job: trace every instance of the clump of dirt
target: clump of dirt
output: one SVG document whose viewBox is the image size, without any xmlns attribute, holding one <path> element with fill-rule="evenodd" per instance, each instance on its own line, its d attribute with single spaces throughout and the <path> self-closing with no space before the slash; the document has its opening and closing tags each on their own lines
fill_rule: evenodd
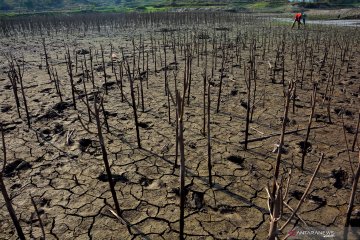
<svg viewBox="0 0 360 240">
<path fill-rule="evenodd" d="M 64 126 L 62 124 L 58 123 L 56 123 L 53 130 L 55 134 L 58 134 L 63 135 L 64 133 Z"/>
<path fill-rule="evenodd" d="M 316 114 L 318 113 L 314 114 L 315 120 L 317 122 L 322 122 L 327 123 L 328 121 L 328 116 L 327 116 L 323 114 Z"/>
<path fill-rule="evenodd" d="M 110 89 L 114 89 L 116 85 L 116 82 L 112 81 L 107 81 L 109 82 L 105 83 L 102 85 L 103 89 L 107 88 L 109 90 Z"/>
<path fill-rule="evenodd" d="M 61 113 L 65 110 L 71 106 L 72 106 L 72 103 L 66 102 L 58 102 L 60 103 L 56 103 L 53 107 L 52 109 L 57 111 L 57 112 Z"/>
<path fill-rule="evenodd" d="M 176 32 L 177 30 L 178 29 L 169 28 L 162 28 L 158 31 L 163 33 Z"/>
<path fill-rule="evenodd" d="M 178 187 L 174 188 L 170 188 L 172 189 L 168 192 L 175 194 L 176 196 L 180 196 L 180 188 Z M 189 191 L 189 186 L 185 186 L 184 192 L 185 196 L 187 196 L 190 190 Z"/>
<path fill-rule="evenodd" d="M 95 66 L 95 70 L 98 72 L 103 72 L 104 71 L 104 67 L 101 65 L 96 67 Z"/>
<path fill-rule="evenodd" d="M 11 110 L 13 108 L 9 105 L 5 105 L 1 107 L 1 112 L 4 113 L 5 113 Z"/>
<path fill-rule="evenodd" d="M 60 113 L 59 115 L 55 110 L 51 109 L 50 109 L 46 111 L 45 114 L 42 115 L 37 118 L 36 121 L 40 121 L 44 120 L 46 121 L 55 119 L 59 117 L 60 117 Z"/>
<path fill-rule="evenodd" d="M 238 93 L 238 89 L 232 89 L 230 93 L 232 96 L 236 96 Z"/>
<path fill-rule="evenodd" d="M 42 120 L 46 121 L 53 120 L 57 118 L 61 117 L 61 115 L 64 111 L 65 110 L 71 106 L 72 106 L 72 103 L 66 102 L 60 102 L 58 103 L 57 103 L 52 107 L 45 111 L 45 114 L 39 116 L 36 120 L 37 121 L 42 121 Z"/>
<path fill-rule="evenodd" d="M 346 184 L 348 179 L 348 173 L 345 171 L 341 169 L 337 169 L 339 170 L 332 170 L 332 174 L 331 177 L 335 179 L 335 183 L 332 185 L 336 188 L 339 189 L 343 188 Z"/>
<path fill-rule="evenodd" d="M 110 112 L 105 110 L 105 115 L 109 117 L 116 117 L 117 115 L 117 113 L 115 112 Z"/>
<path fill-rule="evenodd" d="M 344 115 L 348 116 L 352 116 L 354 115 L 352 111 L 347 109 L 341 108 L 334 108 L 334 112 L 338 115 L 344 114 Z"/>
<path fill-rule="evenodd" d="M 138 126 L 144 129 L 150 129 L 151 127 L 151 126 L 149 122 L 140 122 L 139 121 Z"/>
<path fill-rule="evenodd" d="M 119 175 L 120 174 L 113 174 L 111 175 L 113 180 L 115 181 L 113 182 L 120 182 L 125 183 L 129 181 L 123 174 Z M 107 174 L 103 173 L 99 175 L 97 179 L 100 181 L 105 182 L 107 182 L 109 179 Z"/>
<path fill-rule="evenodd" d="M 281 147 L 280 150 L 281 154 L 287 154 L 288 152 L 288 150 L 284 147 L 286 147 L 285 145 Z M 275 144 L 274 147 L 275 148 L 271 151 L 274 153 L 278 153 L 280 145 L 279 147 L 279 144 Z"/>
<path fill-rule="evenodd" d="M 326 199 L 323 198 L 318 196 L 312 195 L 311 194 L 308 198 L 310 201 L 316 204 L 320 207 L 325 206 L 327 202 Z"/>
<path fill-rule="evenodd" d="M 90 139 L 83 138 L 79 140 L 79 147 L 82 152 L 85 152 L 92 143 L 92 140 Z"/>
<path fill-rule="evenodd" d="M 226 27 L 218 27 L 214 29 L 217 31 L 230 31 L 230 28 Z"/>
<path fill-rule="evenodd" d="M 355 208 L 352 213 L 352 215 L 350 219 L 350 226 L 356 227 L 360 227 L 360 210 Z"/>
<path fill-rule="evenodd" d="M 350 218 L 350 222 L 349 220 L 350 226 L 355 227 L 360 227 L 360 216 L 356 216 L 358 217 L 354 217 Z"/>
<path fill-rule="evenodd" d="M 349 133 L 354 134 L 356 133 L 356 130 L 353 126 L 349 125 L 344 125 L 345 130 Z"/>
<path fill-rule="evenodd" d="M 229 161 L 239 165 L 242 165 L 245 159 L 243 157 L 235 155 L 231 155 L 226 158 L 228 161 Z"/>
<path fill-rule="evenodd" d="M 248 107 L 248 105 L 246 101 L 242 100 L 240 100 L 240 105 L 245 109 L 249 108 Z"/>
<path fill-rule="evenodd" d="M 188 146 L 192 149 L 196 149 L 197 148 L 197 144 L 194 142 L 192 141 L 188 143 Z"/>
<path fill-rule="evenodd" d="M 291 196 L 298 200 L 300 200 L 303 194 L 303 192 L 298 190 L 293 190 L 295 191 L 291 191 L 290 194 Z"/>
<path fill-rule="evenodd" d="M 145 177 L 141 177 L 139 181 L 139 184 L 142 186 L 146 187 L 150 185 L 153 181 L 153 179 L 150 179 L 144 176 Z"/>
<path fill-rule="evenodd" d="M 80 55 L 85 55 L 90 53 L 89 50 L 85 49 L 80 49 L 79 51 L 78 49 L 76 53 Z"/>
<path fill-rule="evenodd" d="M 7 164 L 5 167 L 4 172 L 4 176 L 6 177 L 10 177 L 14 176 L 17 171 L 20 171 L 29 169 L 33 166 L 31 164 L 26 161 L 22 159 L 16 159 L 16 160 L 12 162 Z"/>
<path fill-rule="evenodd" d="M 298 143 L 299 149 L 300 147 L 300 152 L 305 152 L 307 153 L 312 151 L 312 144 L 309 142 L 301 141 Z"/>
<path fill-rule="evenodd" d="M 204 199 L 204 193 L 195 191 L 192 191 L 192 195 L 190 205 L 194 208 L 198 209 L 199 210 L 203 208 L 205 204 Z"/>
<path fill-rule="evenodd" d="M 52 138 L 51 134 L 52 132 L 50 129 L 46 128 L 42 130 L 41 129 L 40 136 L 41 138 L 46 141 L 50 141 Z"/>
</svg>

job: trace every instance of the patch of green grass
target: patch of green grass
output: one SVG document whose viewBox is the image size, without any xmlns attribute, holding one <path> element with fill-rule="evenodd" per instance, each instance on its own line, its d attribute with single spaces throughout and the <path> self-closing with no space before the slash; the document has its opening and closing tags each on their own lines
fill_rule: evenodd
<svg viewBox="0 0 360 240">
<path fill-rule="evenodd" d="M 169 8 L 167 7 L 158 7 L 150 6 L 146 6 L 144 10 L 144 12 L 150 13 L 153 12 L 161 12 L 169 10 Z"/>
<path fill-rule="evenodd" d="M 268 8 L 270 4 L 269 2 L 255 2 L 257 3 L 248 4 L 248 7 L 251 9 L 257 10 L 260 9 Z"/>
<path fill-rule="evenodd" d="M 260 12 L 265 12 L 280 13 L 284 12 L 287 6 L 288 5 L 281 2 L 275 2 L 259 1 L 261 2 L 257 2 L 248 4 L 240 5 L 246 9 L 253 11 Z"/>
</svg>

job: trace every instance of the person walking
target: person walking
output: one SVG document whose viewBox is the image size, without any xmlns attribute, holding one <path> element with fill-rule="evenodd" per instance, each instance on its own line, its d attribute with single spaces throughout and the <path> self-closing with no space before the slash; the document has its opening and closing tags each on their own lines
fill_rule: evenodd
<svg viewBox="0 0 360 240">
<path fill-rule="evenodd" d="M 305 27 L 306 19 L 307 16 L 306 16 L 305 12 L 300 13 L 302 14 L 302 19 L 304 27 Z"/>
<path fill-rule="evenodd" d="M 298 13 L 295 15 L 295 19 L 292 25 L 292 29 L 293 29 L 297 21 L 298 25 L 298 30 L 300 28 L 302 16 L 302 13 Z"/>
</svg>

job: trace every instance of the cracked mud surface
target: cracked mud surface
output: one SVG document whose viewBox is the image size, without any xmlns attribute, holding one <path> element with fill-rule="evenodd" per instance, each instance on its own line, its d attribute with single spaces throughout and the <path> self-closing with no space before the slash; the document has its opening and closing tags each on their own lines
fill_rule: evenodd
<svg viewBox="0 0 360 240">
<path fill-rule="evenodd" d="M 177 239 L 179 231 L 179 168 L 173 169 L 175 158 L 175 107 L 171 104 L 171 124 L 168 123 L 167 99 L 163 91 L 164 71 L 155 72 L 153 62 L 149 60 L 149 88 L 144 87 L 145 113 L 138 106 L 140 133 L 143 149 L 137 149 L 131 106 L 125 101 L 121 103 L 120 90 L 115 86 L 110 87 L 104 103 L 111 132 L 104 131 L 105 142 L 108 153 L 119 202 L 126 224 L 119 221 L 111 212 L 113 204 L 97 136 L 84 130 L 78 119 L 78 113 L 92 132 L 96 133 L 96 124 L 87 124 L 86 106 L 79 100 L 77 112 L 72 108 L 70 87 L 63 55 L 65 51 L 64 44 L 75 50 L 104 46 L 106 61 L 110 63 L 110 41 L 115 47 L 115 52 L 120 55 L 119 47 L 125 47 L 126 53 L 131 54 L 131 37 L 120 30 L 112 33 L 91 32 L 84 36 L 78 33 L 73 36 L 59 34 L 46 38 L 50 61 L 58 71 L 65 104 L 60 105 L 53 84 L 46 73 L 40 36 L 29 36 L 25 41 L 21 36 L 0 38 L 2 52 L 11 52 L 16 57 L 25 56 L 24 84 L 32 119 L 32 129 L 26 128 L 25 110 L 21 107 L 22 119 L 18 118 L 10 84 L 6 74 L 7 64 L 5 57 L 1 56 L 0 90 L 1 94 L 1 122 L 5 125 L 8 156 L 8 165 L 5 171 L 5 183 L 16 212 L 27 237 L 40 238 L 41 232 L 29 195 L 33 195 L 39 209 L 48 239 Z M 200 65 L 194 58 L 190 104 L 185 106 L 185 146 L 187 195 L 185 217 L 185 232 L 188 239 L 266 239 L 269 227 L 269 218 L 265 188 L 272 179 L 276 155 L 273 151 L 279 135 L 249 144 L 249 151 L 244 151 L 240 143 L 244 138 L 246 109 L 240 103 L 246 99 L 246 88 L 243 75 L 243 67 L 231 67 L 227 62 L 220 113 L 215 113 L 220 71 L 216 71 L 214 78 L 215 85 L 211 91 L 212 108 L 211 123 L 213 175 L 214 186 L 210 188 L 207 183 L 207 138 L 202 135 L 202 79 L 203 59 L 200 55 Z M 326 107 L 321 105 L 320 97 L 315 112 L 320 118 L 312 124 L 316 128 L 311 130 L 304 172 L 300 171 L 301 151 L 306 131 L 286 135 L 282 166 L 284 176 L 290 167 L 293 172 L 288 203 L 294 208 L 301 197 L 316 165 L 321 152 L 325 153 L 325 160 L 306 200 L 299 213 L 303 220 L 310 226 L 340 228 L 343 224 L 351 186 L 351 171 L 338 109 L 346 108 L 345 121 L 349 146 L 351 146 L 357 121 L 360 68 L 360 59 L 353 57 L 348 72 L 342 70 L 340 80 L 336 84 L 331 112 L 333 125 L 320 117 L 327 115 Z M 258 100 L 265 91 L 266 99 L 261 99 L 254 113 L 250 139 L 280 132 L 283 109 L 282 85 L 270 83 L 268 72 L 268 61 L 275 61 L 275 43 L 264 59 L 258 58 Z M 307 126 L 310 110 L 311 84 L 305 81 L 303 89 L 297 89 L 296 112 L 290 111 L 287 130 L 303 129 Z M 17 235 L 5 206 L 4 200 L 0 197 L 0 239 L 16 239 Z M 160 41 L 163 34 L 155 29 L 136 29 L 133 36 L 152 34 Z M 319 97 L 324 91 L 326 83 L 321 72 L 313 77 L 319 81 Z M 185 57 L 178 51 L 179 70 L 178 79 L 182 79 Z M 291 59 L 286 62 L 286 78 L 292 78 L 294 65 Z M 229 23 L 229 38 L 233 40 L 239 26 Z M 107 64 L 108 82 L 114 82 L 115 77 L 111 70 L 111 64 Z M 104 76 L 95 71 L 96 84 L 102 87 Z M 130 100 L 129 83 L 125 76 L 124 89 L 126 98 Z M 102 65 L 99 51 L 94 59 L 95 68 Z M 75 80 L 77 90 L 84 90 L 79 75 Z M 67 133 L 74 130 L 69 145 L 65 144 Z M 358 153 L 350 151 L 350 158 L 356 163 Z M 359 43 L 352 48 L 356 57 L 360 52 Z M 274 27 L 273 34 L 280 34 L 284 29 Z M 360 196 L 355 199 L 355 210 L 360 206 Z M 243 50 L 242 61 L 247 60 L 248 50 Z M 315 55 L 316 60 L 322 59 L 321 49 Z M 145 38 L 145 48 L 150 48 L 149 38 Z M 173 77 L 171 72 L 170 90 L 174 89 Z M 168 49 L 168 61 L 172 62 L 172 54 Z M 346 36 L 345 32 L 339 30 L 339 36 Z M 329 71 L 330 66 L 326 65 L 323 72 Z M 315 33 L 309 31 L 311 37 L 315 38 Z M 174 34 L 184 34 L 185 29 Z M 285 217 L 290 213 L 286 208 Z M 169 150 L 164 152 L 165 144 Z M 324 29 L 329 35 L 330 29 Z M 91 84 L 86 82 L 89 90 Z M 77 71 L 82 72 L 79 65 Z"/>
</svg>

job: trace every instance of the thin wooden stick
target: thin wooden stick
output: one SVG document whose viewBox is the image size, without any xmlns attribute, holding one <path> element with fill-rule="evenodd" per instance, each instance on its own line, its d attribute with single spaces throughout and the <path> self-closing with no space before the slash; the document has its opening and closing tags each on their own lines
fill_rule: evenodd
<svg viewBox="0 0 360 240">
<path fill-rule="evenodd" d="M 3 161 L 3 167 L 1 171 L 0 172 L 0 187 L 6 206 L 14 225 L 16 229 L 18 235 L 21 240 L 25 240 L 25 237 L 20 224 L 12 205 L 11 200 L 7 192 L 3 179 L 3 172 L 4 172 L 7 160 L 6 151 L 6 146 L 4 134 L 4 130 L 2 124 L 0 124 L 2 137 L 3 153 L 4 158 Z"/>
<path fill-rule="evenodd" d="M 141 148 L 140 132 L 139 131 L 138 117 L 136 108 L 135 97 L 133 82 L 133 79 L 130 71 L 130 67 L 128 62 L 126 58 L 123 60 L 126 60 L 128 76 L 130 84 L 130 88 L 132 103 L 133 112 L 134 116 L 135 125 L 136 129 L 137 143 L 139 148 Z"/>
<path fill-rule="evenodd" d="M 211 86 L 209 82 L 208 84 L 208 88 L 207 105 L 207 140 L 208 160 L 208 167 L 209 185 L 211 186 L 213 185 L 212 180 L 212 175 L 211 170 L 212 172 L 211 154 L 211 137 L 210 132 L 211 134 L 210 123 L 210 107 L 211 99 L 210 95 L 211 91 L 210 90 Z"/>
<path fill-rule="evenodd" d="M 352 150 L 354 153 L 355 146 L 357 141 L 358 131 L 359 133 L 360 119 L 360 112 L 359 110 L 358 120 L 356 130 L 354 137 L 353 143 L 352 146 Z"/>
<path fill-rule="evenodd" d="M 312 121 L 315 109 L 316 101 L 317 86 L 314 84 L 313 88 L 312 99 L 311 97 L 312 101 L 311 113 L 310 116 L 308 126 L 305 139 L 302 150 L 302 151 L 301 170 L 303 171 L 304 170 L 304 166 L 305 156 L 307 152 L 307 145 L 310 133 L 311 125 L 312 125 Z"/>
<path fill-rule="evenodd" d="M 358 165 L 354 178 L 353 177 L 352 189 L 348 206 L 345 223 L 345 227 L 348 227 L 350 222 L 350 219 L 353 207 L 355 197 L 358 183 L 360 175 L 360 152 L 359 155 L 359 160 Z"/>
<path fill-rule="evenodd" d="M 105 168 L 109 184 L 116 211 L 119 216 L 121 216 L 122 212 L 118 201 L 115 188 L 115 184 L 114 180 L 112 176 L 110 165 L 108 159 L 108 155 L 106 149 L 104 140 L 102 132 L 102 129 L 100 121 L 100 116 L 99 110 L 97 104 L 97 96 L 95 93 L 94 100 L 94 109 L 98 136 L 104 163 Z"/>
</svg>

